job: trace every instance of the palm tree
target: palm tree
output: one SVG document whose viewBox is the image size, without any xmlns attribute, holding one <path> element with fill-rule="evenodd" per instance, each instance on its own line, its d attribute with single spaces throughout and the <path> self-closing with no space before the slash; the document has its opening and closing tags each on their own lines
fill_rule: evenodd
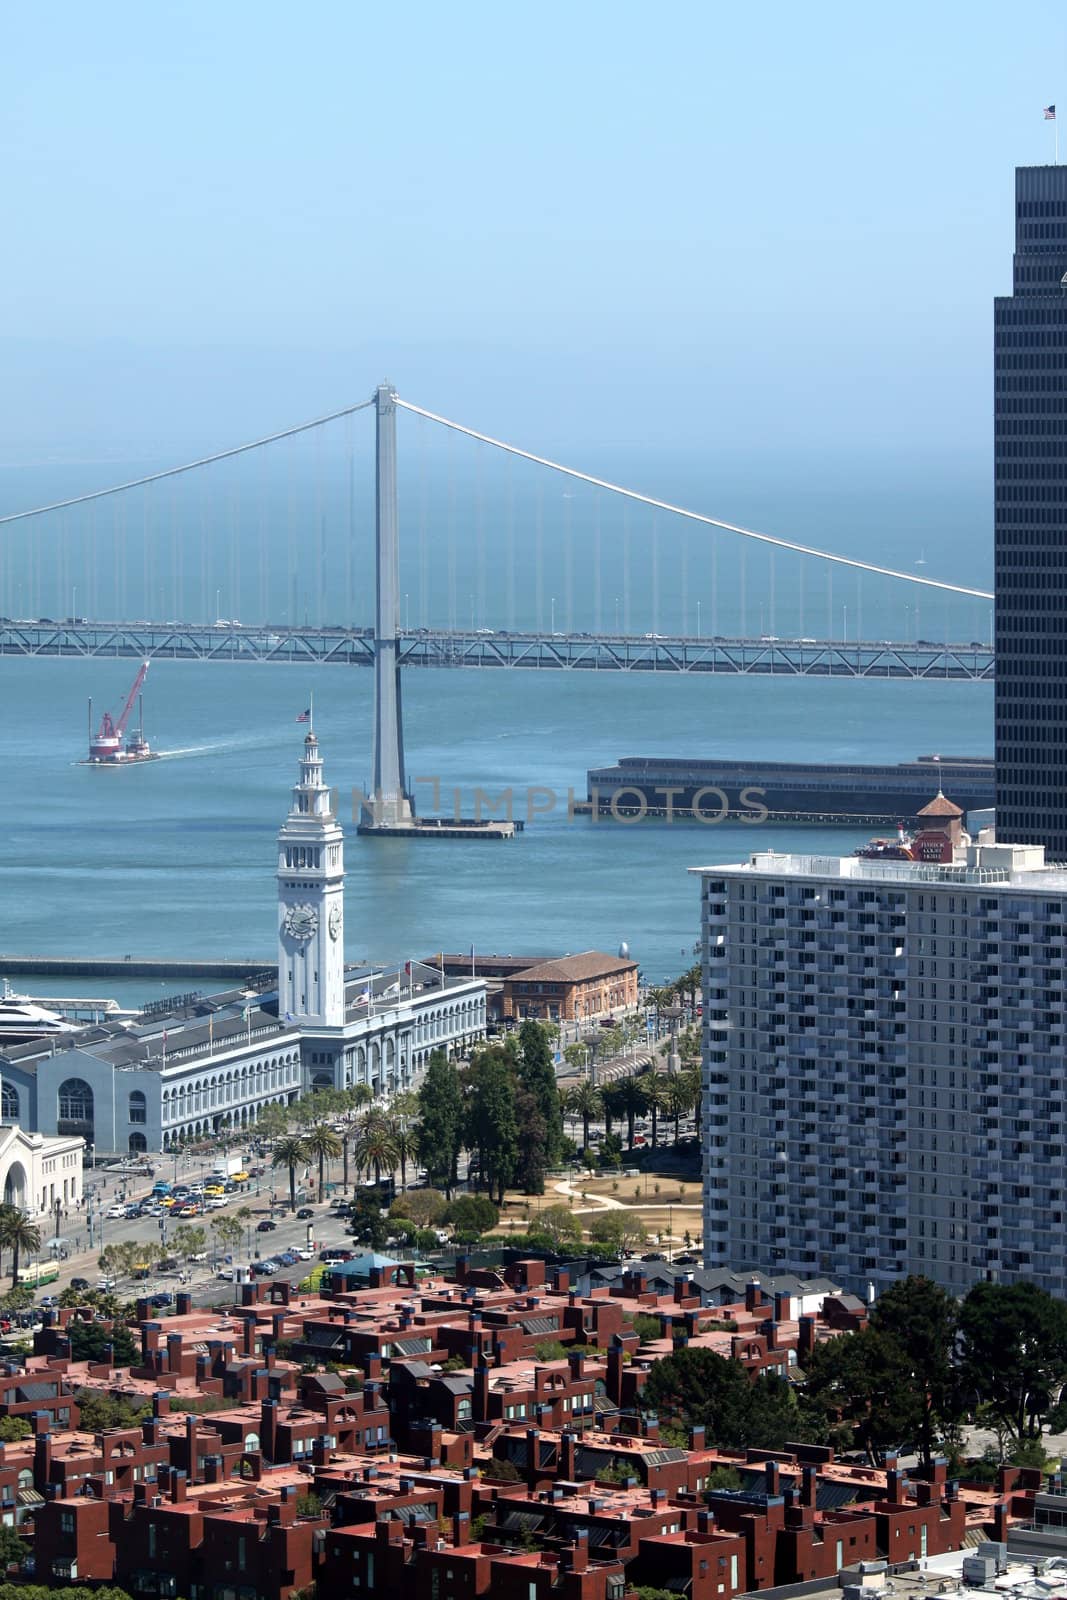
<svg viewBox="0 0 1067 1600">
<path fill-rule="evenodd" d="M 41 1230 L 33 1225 L 18 1207 L 4 1203 L 0 1208 L 0 1248 L 12 1250 L 12 1289 L 17 1285 L 20 1254 L 34 1255 L 41 1248 Z"/>
<path fill-rule="evenodd" d="M 587 1079 L 582 1079 L 567 1092 L 566 1103 L 567 1112 L 580 1118 L 583 1126 L 583 1146 L 588 1150 L 590 1133 L 590 1123 L 593 1117 L 600 1115 L 604 1109 L 604 1101 L 599 1089 Z"/>
<path fill-rule="evenodd" d="M 324 1198 L 325 1162 L 341 1154 L 342 1142 L 326 1122 L 317 1122 L 305 1133 L 302 1142 L 308 1158 L 317 1157 L 319 1172 L 318 1196 L 320 1201 Z"/>
<path fill-rule="evenodd" d="M 679 1119 L 693 1108 L 694 1100 L 694 1090 L 691 1073 L 680 1072 L 668 1078 L 665 1087 L 663 1103 L 663 1110 L 674 1119 L 674 1141 L 677 1146 L 679 1138 Z"/>
<path fill-rule="evenodd" d="M 665 1075 L 652 1071 L 641 1075 L 639 1080 L 645 1099 L 645 1103 L 651 1114 L 651 1141 L 653 1150 L 657 1148 L 658 1140 L 658 1117 L 660 1112 L 668 1110 L 669 1081 Z"/>
<path fill-rule="evenodd" d="M 415 1159 L 417 1154 L 417 1140 L 416 1131 L 405 1126 L 404 1122 L 394 1119 L 394 1134 L 397 1156 L 401 1173 L 401 1190 L 406 1189 L 406 1174 L 408 1162 Z"/>
<path fill-rule="evenodd" d="M 274 1147 L 272 1163 L 275 1168 L 283 1167 L 288 1169 L 290 1199 L 290 1210 L 295 1213 L 296 1205 L 296 1168 L 306 1161 L 308 1153 L 304 1138 L 292 1135 L 287 1135 L 278 1141 Z"/>
<path fill-rule="evenodd" d="M 367 1104 L 374 1098 L 369 1084 L 361 1082 L 342 1092 L 345 1103 L 345 1114 L 346 1127 L 342 1139 L 343 1169 L 343 1188 L 346 1193 L 350 1183 L 349 1163 L 351 1127 L 348 1120 L 362 1105 Z"/>
<path fill-rule="evenodd" d="M 379 1111 L 370 1111 L 363 1119 L 357 1134 L 355 1149 L 357 1167 L 361 1169 L 374 1168 L 376 1182 L 380 1182 L 382 1170 L 392 1171 L 398 1163 L 399 1156 L 396 1141 L 396 1134 L 389 1118 Z"/>
<path fill-rule="evenodd" d="M 639 1079 L 631 1076 L 621 1079 L 613 1088 L 613 1097 L 618 1114 L 627 1116 L 628 1146 L 632 1149 L 634 1144 L 635 1120 L 638 1113 L 647 1107 L 645 1088 Z"/>
</svg>

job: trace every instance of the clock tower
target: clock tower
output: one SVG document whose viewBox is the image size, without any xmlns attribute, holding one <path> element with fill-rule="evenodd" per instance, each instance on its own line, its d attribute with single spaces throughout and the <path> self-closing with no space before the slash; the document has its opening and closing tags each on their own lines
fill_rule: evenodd
<svg viewBox="0 0 1067 1600">
<path fill-rule="evenodd" d="M 322 763 L 312 725 L 306 736 L 290 811 L 278 837 L 278 948 L 279 1022 L 294 1021 L 325 1028 L 342 1027 L 345 1019 L 343 911 L 343 832 L 331 809 L 330 792 L 323 782 Z"/>
</svg>

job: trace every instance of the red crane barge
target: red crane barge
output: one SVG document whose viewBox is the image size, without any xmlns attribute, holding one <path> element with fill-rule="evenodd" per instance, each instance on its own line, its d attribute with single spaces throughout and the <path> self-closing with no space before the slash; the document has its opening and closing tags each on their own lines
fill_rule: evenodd
<svg viewBox="0 0 1067 1600">
<path fill-rule="evenodd" d="M 110 712 L 104 711 L 98 731 L 93 734 L 92 711 L 92 700 L 89 701 L 89 750 L 86 765 L 121 765 L 159 758 L 150 749 L 143 732 L 143 700 L 139 697 L 150 665 L 146 659 L 142 664 L 128 694 L 122 710 L 117 720 L 113 720 Z M 125 731 L 136 699 L 140 705 L 138 727 L 124 743 Z"/>
</svg>

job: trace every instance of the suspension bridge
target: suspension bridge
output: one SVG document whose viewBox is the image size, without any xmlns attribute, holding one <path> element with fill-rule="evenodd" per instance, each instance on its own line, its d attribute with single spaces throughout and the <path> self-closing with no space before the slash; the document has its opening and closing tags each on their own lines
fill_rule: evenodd
<svg viewBox="0 0 1067 1600">
<path fill-rule="evenodd" d="M 716 518 L 550 459 L 417 406 L 383 385 L 367 400 L 270 435 L 168 468 L 145 472 L 0 515 L 0 655 L 362 665 L 375 669 L 374 786 L 377 820 L 394 827 L 412 815 L 404 783 L 400 671 L 409 667 L 984 681 L 994 676 L 991 592 L 827 550 Z M 406 534 L 400 542 L 397 413 L 414 426 L 413 472 L 405 472 Z M 357 415 L 375 414 L 373 470 L 356 447 Z M 864 611 L 879 623 L 865 635 Z"/>
</svg>

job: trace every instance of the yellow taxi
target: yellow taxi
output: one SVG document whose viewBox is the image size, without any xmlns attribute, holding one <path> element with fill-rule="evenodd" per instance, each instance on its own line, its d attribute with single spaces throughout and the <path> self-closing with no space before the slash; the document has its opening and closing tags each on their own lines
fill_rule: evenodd
<svg viewBox="0 0 1067 1600">
<path fill-rule="evenodd" d="M 209 1184 L 204 1191 L 205 1197 L 220 1197 L 225 1194 L 225 1190 L 221 1185 L 213 1184 Z"/>
<path fill-rule="evenodd" d="M 250 1181 L 250 1174 L 245 1171 L 241 1171 L 232 1175 L 232 1181 L 236 1183 L 246 1183 Z"/>
</svg>

